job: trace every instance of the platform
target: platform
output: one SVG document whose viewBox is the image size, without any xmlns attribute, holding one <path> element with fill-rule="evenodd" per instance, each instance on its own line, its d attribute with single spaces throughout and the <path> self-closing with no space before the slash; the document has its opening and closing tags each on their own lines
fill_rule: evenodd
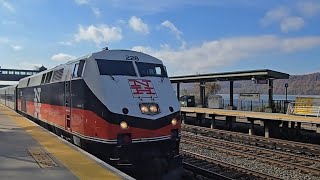
<svg viewBox="0 0 320 180">
<path fill-rule="evenodd" d="M 230 116 L 247 118 L 264 119 L 270 120 L 287 121 L 300 122 L 305 123 L 309 123 L 320 124 L 320 118 L 318 117 L 299 116 L 276 113 L 265 113 L 261 112 L 241 111 L 234 110 L 216 109 L 205 108 L 187 107 L 183 107 L 182 106 L 181 111 L 187 113 L 198 113 L 211 114 L 225 116 Z"/>
<path fill-rule="evenodd" d="M 249 134 L 252 135 L 254 134 L 254 121 L 260 121 L 264 127 L 265 131 L 265 137 L 269 137 L 270 131 L 275 131 L 275 135 L 279 129 L 279 125 L 282 124 L 283 127 L 288 128 L 289 122 L 291 123 L 291 128 L 295 128 L 300 131 L 301 127 L 301 123 L 307 123 L 316 125 L 316 133 L 320 133 L 320 117 L 301 116 L 284 114 L 276 113 L 265 113 L 261 112 L 241 111 L 234 110 L 216 109 L 207 108 L 187 107 L 181 107 L 181 111 L 184 117 L 188 113 L 196 113 L 198 119 L 203 119 L 205 114 L 212 116 L 212 123 L 211 127 L 213 127 L 215 123 L 215 116 L 226 116 L 226 125 L 231 130 L 232 123 L 236 121 L 236 117 L 247 118 L 248 121 L 250 121 L 251 126 L 249 130 Z M 295 126 L 296 123 L 296 128 Z"/>
<path fill-rule="evenodd" d="M 134 179 L 129 176 L 77 147 L 69 143 L 31 121 L 23 117 L 12 110 L 0 104 L 0 179 L 4 180 L 8 179 L 12 180 L 19 179 L 34 179 L 32 180 L 44 179 L 48 180 L 65 179 L 71 180 L 78 179 Z"/>
</svg>

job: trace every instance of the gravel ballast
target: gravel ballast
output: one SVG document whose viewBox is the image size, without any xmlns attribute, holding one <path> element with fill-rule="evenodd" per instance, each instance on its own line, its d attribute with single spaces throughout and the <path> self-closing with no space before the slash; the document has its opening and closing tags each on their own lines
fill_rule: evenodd
<svg viewBox="0 0 320 180">
<path fill-rule="evenodd" d="M 290 170 L 283 168 L 264 163 L 260 162 L 260 161 L 236 156 L 232 156 L 232 155 L 207 149 L 194 146 L 189 144 L 183 143 L 181 143 L 181 149 L 201 154 L 215 159 L 233 164 L 238 165 L 244 168 L 249 169 L 267 174 L 278 177 L 284 179 L 293 180 L 291 179 L 312 180 L 319 180 L 320 178 L 319 176 L 314 176 L 307 174 L 300 173 L 299 170 Z"/>
</svg>

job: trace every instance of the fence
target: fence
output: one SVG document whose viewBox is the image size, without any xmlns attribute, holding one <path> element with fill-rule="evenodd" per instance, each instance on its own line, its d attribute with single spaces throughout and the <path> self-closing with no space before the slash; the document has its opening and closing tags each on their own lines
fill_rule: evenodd
<svg viewBox="0 0 320 180">
<path fill-rule="evenodd" d="M 236 106 L 237 110 L 244 111 L 250 111 L 261 112 L 265 112 L 265 110 L 268 106 L 268 100 L 253 101 L 249 101 L 236 99 L 234 101 L 234 105 Z M 293 101 L 279 100 L 274 100 L 273 103 L 274 108 L 274 112 L 279 113 L 286 113 L 287 107 L 290 102 L 292 102 Z M 229 101 L 228 99 L 224 99 L 223 102 L 223 106 L 224 110 L 228 105 L 229 107 Z"/>
</svg>

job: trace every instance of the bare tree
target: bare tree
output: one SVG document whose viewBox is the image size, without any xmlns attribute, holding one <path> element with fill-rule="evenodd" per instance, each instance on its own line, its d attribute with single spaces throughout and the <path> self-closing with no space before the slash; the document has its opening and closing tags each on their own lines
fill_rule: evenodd
<svg viewBox="0 0 320 180">
<path fill-rule="evenodd" d="M 208 82 L 210 83 L 206 83 L 206 90 L 205 88 L 206 93 L 206 97 L 211 94 L 217 94 L 217 92 L 221 90 L 221 85 L 215 82 Z"/>
<path fill-rule="evenodd" d="M 206 82 L 205 85 L 205 96 L 206 102 L 208 97 L 211 94 L 215 94 L 221 90 L 221 85 L 215 82 Z M 199 103 L 200 103 L 200 95 L 199 91 L 200 91 L 199 83 L 194 83 L 193 86 L 193 91 L 195 95 L 196 102 Z"/>
</svg>

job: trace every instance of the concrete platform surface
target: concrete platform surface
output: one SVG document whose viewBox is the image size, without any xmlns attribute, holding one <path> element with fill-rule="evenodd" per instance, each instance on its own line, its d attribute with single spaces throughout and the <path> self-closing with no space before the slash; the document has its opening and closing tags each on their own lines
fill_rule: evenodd
<svg viewBox="0 0 320 180">
<path fill-rule="evenodd" d="M 12 110 L 0 104 L 0 179 L 3 180 L 30 179 L 34 180 L 43 179 L 49 180 L 64 179 L 70 180 L 81 179 L 133 179 L 122 172 L 105 163 L 77 147 L 65 141 L 29 120 L 21 116 Z"/>
</svg>

